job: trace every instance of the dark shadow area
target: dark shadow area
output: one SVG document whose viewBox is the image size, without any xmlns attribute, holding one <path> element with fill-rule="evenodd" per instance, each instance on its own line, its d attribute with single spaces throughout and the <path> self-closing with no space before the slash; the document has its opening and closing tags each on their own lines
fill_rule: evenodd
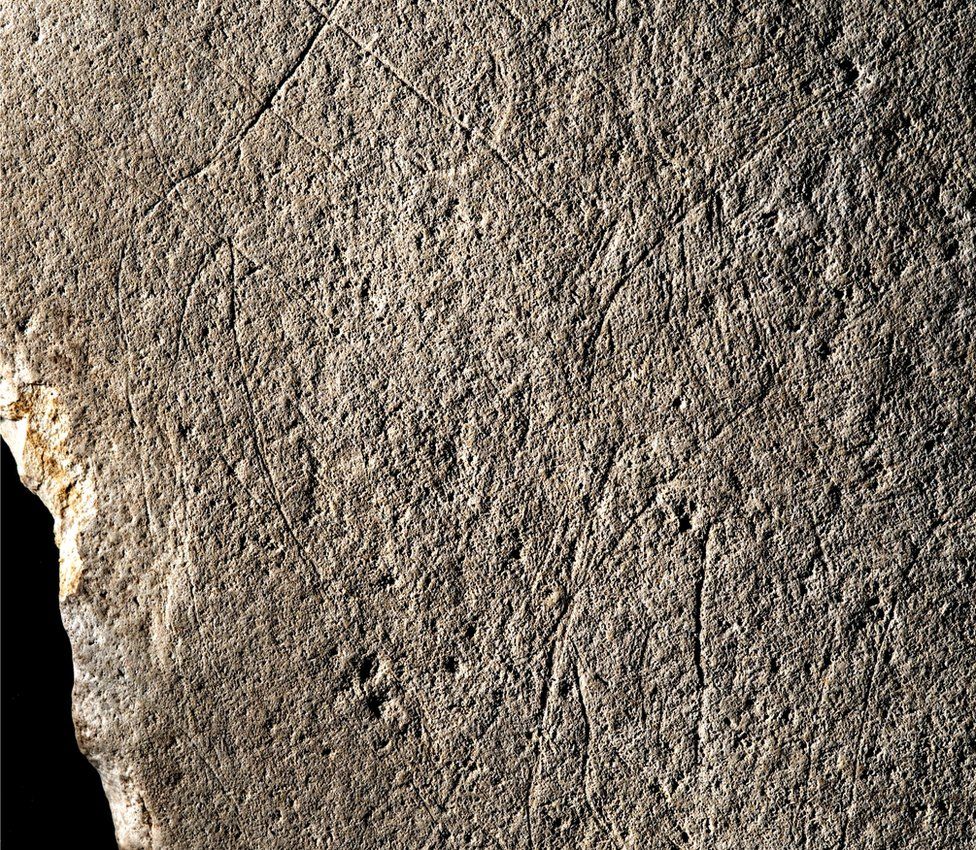
<svg viewBox="0 0 976 850">
<path fill-rule="evenodd" d="M 58 554 L 53 537 L 53 519 L 38 498 L 21 485 L 12 456 L 5 443 L 0 450 L 0 665 L 0 841 L 5 849 L 78 846 L 95 850 L 117 850 L 109 808 L 96 771 L 79 752 L 72 727 L 70 700 L 73 676 L 69 642 L 62 626 L 58 604 Z"/>
</svg>

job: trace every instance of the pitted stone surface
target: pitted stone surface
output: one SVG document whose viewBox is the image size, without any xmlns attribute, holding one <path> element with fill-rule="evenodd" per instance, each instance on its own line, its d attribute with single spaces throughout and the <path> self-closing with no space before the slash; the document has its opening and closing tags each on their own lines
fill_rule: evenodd
<svg viewBox="0 0 976 850">
<path fill-rule="evenodd" d="M 3 433 L 55 517 L 62 557 L 62 611 L 75 656 L 78 741 L 104 777 L 121 848 L 965 848 L 976 842 L 974 416 L 976 17 L 969 2 L 654 3 L 526 0 L 431 3 L 341 0 L 333 6 L 273 1 L 14 3 L 0 9 L 0 357 Z"/>
</svg>

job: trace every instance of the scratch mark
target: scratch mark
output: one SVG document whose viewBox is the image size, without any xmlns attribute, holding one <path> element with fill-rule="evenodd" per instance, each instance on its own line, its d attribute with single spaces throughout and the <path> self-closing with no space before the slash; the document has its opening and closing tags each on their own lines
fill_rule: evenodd
<svg viewBox="0 0 976 850">
<path fill-rule="evenodd" d="M 587 500 L 591 502 L 590 509 L 593 510 L 602 503 L 605 493 L 611 472 L 616 463 L 617 456 L 623 443 L 618 441 L 613 444 L 607 460 L 593 489 L 592 499 Z"/>
<path fill-rule="evenodd" d="M 477 128 L 468 124 L 445 109 L 394 66 L 387 58 L 359 39 L 339 23 L 334 27 L 362 53 L 372 58 L 386 70 L 390 75 L 428 107 L 445 120 L 461 129 L 467 136 L 476 140 L 499 161 L 510 174 L 552 218 L 559 222 L 563 222 L 563 217 L 543 196 L 524 172 L 497 146 Z"/>
<path fill-rule="evenodd" d="M 616 299 L 625 285 L 633 275 L 644 263 L 652 250 L 663 242 L 663 235 L 659 232 L 653 242 L 642 248 L 632 265 L 628 268 L 623 269 L 598 310 L 598 320 L 583 346 L 582 353 L 582 364 L 587 376 L 587 386 L 592 384 L 594 350 L 599 339 L 606 329 L 609 314 Z"/>
<path fill-rule="evenodd" d="M 294 60 L 281 77 L 270 93 L 264 98 L 255 112 L 238 133 L 235 144 L 239 147 L 243 140 L 264 114 L 272 108 L 274 102 L 297 72 L 311 51 L 322 32 L 330 22 L 330 17 L 324 17 Z"/>
<path fill-rule="evenodd" d="M 554 49 L 559 53 L 562 60 L 562 64 L 575 66 L 581 72 L 592 79 L 618 106 L 624 116 L 630 116 L 632 111 L 624 106 L 617 87 L 603 79 L 591 68 L 579 62 L 574 54 L 558 43 L 554 43 L 547 39 L 542 39 L 542 43 L 550 49 Z M 544 19 L 533 33 L 527 21 L 506 3 L 501 0 L 491 0 L 497 6 L 527 34 L 530 44 L 537 39 L 548 18 Z"/>
<path fill-rule="evenodd" d="M 599 573 L 607 562 L 613 556 L 620 546 L 628 537 L 635 526 L 639 521 L 650 509 L 655 504 L 655 500 L 651 499 L 627 520 L 624 528 L 610 543 L 604 552 L 594 564 L 590 570 Z"/>
<path fill-rule="evenodd" d="M 525 803 L 526 809 L 527 831 L 531 848 L 535 846 L 532 828 L 532 806 L 541 753 L 541 747 L 546 727 L 550 696 L 557 662 L 559 658 L 570 616 L 573 600 L 569 594 L 564 592 L 563 602 L 554 626 L 546 657 L 539 703 L 539 720 L 535 739 L 533 746 L 535 756 L 530 771 Z"/>
<path fill-rule="evenodd" d="M 291 520 L 284 508 L 276 483 L 266 456 L 266 451 L 260 431 L 244 361 L 237 322 L 237 285 L 235 255 L 233 247 L 229 245 L 231 260 L 230 318 L 233 331 L 235 353 L 241 377 L 242 391 L 248 411 L 247 425 L 255 450 L 255 454 L 267 483 L 272 503 L 296 549 L 301 563 L 308 571 L 311 579 L 315 581 L 321 580 L 318 570 L 304 545 L 298 536 Z"/>
<path fill-rule="evenodd" d="M 592 724 L 585 691 L 579 669 L 579 656 L 577 651 L 573 664 L 574 683 L 579 697 L 584 731 L 584 745 L 581 769 L 583 778 L 584 794 L 588 807 L 602 829 L 618 850 L 623 850 L 623 841 L 615 825 L 609 821 L 601 806 L 594 801 L 589 781 L 591 772 L 590 766 L 593 737 Z"/>
<path fill-rule="evenodd" d="M 692 615 L 695 636 L 693 650 L 693 660 L 697 682 L 697 716 L 694 739 L 694 761 L 696 766 L 700 765 L 700 751 L 704 710 L 704 696 L 706 688 L 706 677 L 702 659 L 703 643 L 702 611 L 704 586 L 706 578 L 707 563 L 712 530 L 710 525 L 706 531 L 701 553 L 699 569 L 695 579 Z"/>
<path fill-rule="evenodd" d="M 167 397 L 172 394 L 172 386 L 174 382 L 182 354 L 182 345 L 185 334 L 185 323 L 193 293 L 202 271 L 210 256 L 204 251 L 191 279 L 190 283 L 184 296 L 181 312 L 177 328 L 177 336 L 173 364 L 167 384 Z"/>
<path fill-rule="evenodd" d="M 151 190 L 154 200 L 137 222 L 136 227 L 149 220 L 158 209 L 174 195 L 179 195 L 182 185 L 210 169 L 232 148 L 239 149 L 245 137 L 265 114 L 272 117 L 308 145 L 323 155 L 331 167 L 346 177 L 348 172 L 337 162 L 332 153 L 299 130 L 293 123 L 272 108 L 274 102 L 297 72 L 311 51 L 320 34 L 332 22 L 326 15 L 324 20 L 314 32 L 299 54 L 279 80 L 268 95 L 261 97 L 254 82 L 235 70 L 228 69 L 188 41 L 170 33 L 171 38 L 179 43 L 222 75 L 233 80 L 250 94 L 259 105 L 256 111 L 228 141 L 217 148 L 206 162 L 178 178 L 174 178 L 162 162 L 163 167 L 171 181 L 170 186 L 161 193 Z M 155 145 L 150 134 L 150 141 Z M 156 156 L 160 159 L 157 149 Z"/>
<path fill-rule="evenodd" d="M 847 850 L 848 844 L 848 833 L 851 815 L 857 799 L 859 784 L 858 777 L 862 756 L 865 730 L 867 723 L 867 717 L 874 688 L 876 684 L 881 661 L 885 651 L 891 626 L 895 616 L 893 610 L 884 629 L 873 664 L 869 673 L 861 706 L 859 723 L 854 754 L 854 763 L 849 794 L 838 845 L 839 850 Z"/>
<path fill-rule="evenodd" d="M 127 253 L 128 239 L 121 245 L 114 278 L 118 324 L 127 357 L 130 350 L 130 342 L 125 322 L 122 304 L 121 286 L 122 272 Z"/>
</svg>

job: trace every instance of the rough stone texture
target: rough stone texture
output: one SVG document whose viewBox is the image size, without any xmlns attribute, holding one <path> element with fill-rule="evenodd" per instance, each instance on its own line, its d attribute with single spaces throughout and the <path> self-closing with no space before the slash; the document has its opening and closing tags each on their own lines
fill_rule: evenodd
<svg viewBox="0 0 976 850">
<path fill-rule="evenodd" d="M 668 2 L 509 0 L 431 3 L 341 0 L 334 9 L 276 0 L 9 2 L 0 8 L 0 261 L 3 430 L 27 479 L 54 512 L 62 554 L 62 614 L 75 651 L 77 738 L 105 779 L 122 848 L 964 848 L 976 842 L 974 418 L 976 14 L 970 2 Z"/>
</svg>

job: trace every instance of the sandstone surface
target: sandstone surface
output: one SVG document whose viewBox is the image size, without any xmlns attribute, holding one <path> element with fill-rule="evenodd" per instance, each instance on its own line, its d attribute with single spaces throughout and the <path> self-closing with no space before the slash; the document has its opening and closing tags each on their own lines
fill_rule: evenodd
<svg viewBox="0 0 976 850">
<path fill-rule="evenodd" d="M 976 843 L 974 416 L 976 14 L 971 2 L 519 0 L 443 2 L 228 0 L 8 2 L 0 10 L 0 414 L 23 477 L 53 511 L 61 554 L 61 605 L 76 664 L 74 715 L 79 743 L 101 773 L 123 850 L 239 848 L 909 848 L 947 850 Z"/>
</svg>

